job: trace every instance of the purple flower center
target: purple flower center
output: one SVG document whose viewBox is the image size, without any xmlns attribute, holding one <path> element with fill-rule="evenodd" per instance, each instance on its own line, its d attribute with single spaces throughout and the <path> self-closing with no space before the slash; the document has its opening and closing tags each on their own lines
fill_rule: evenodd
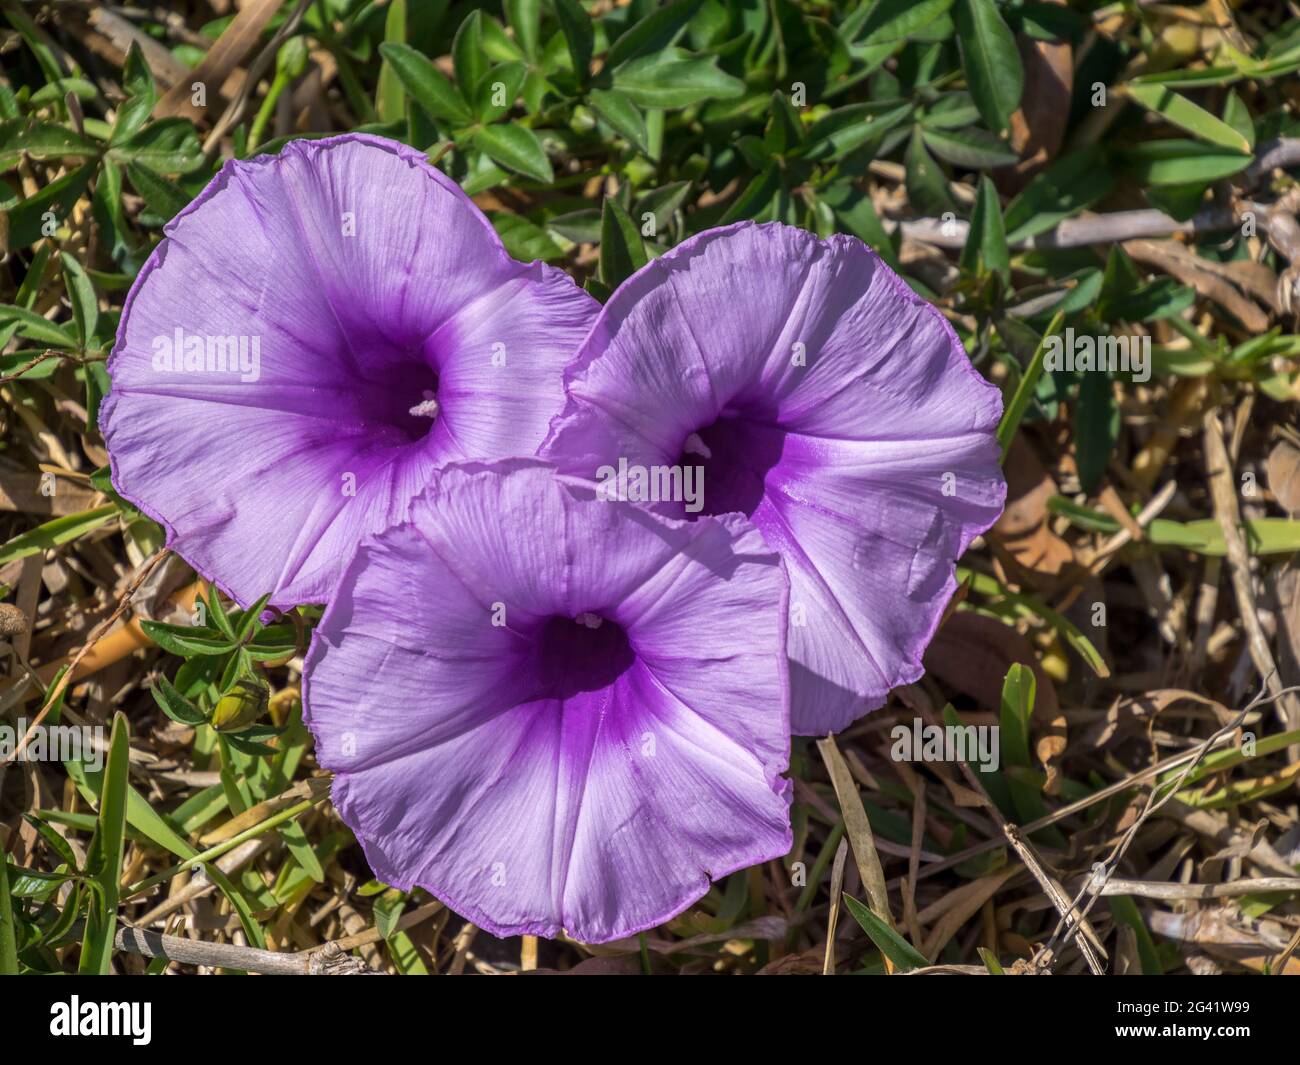
<svg viewBox="0 0 1300 1065">
<path fill-rule="evenodd" d="M 368 372 L 356 374 L 355 393 L 358 412 L 364 423 L 375 428 L 378 433 L 398 444 L 414 443 L 425 438 L 435 426 L 439 410 L 437 398 L 438 376 L 421 351 L 404 349 L 381 342 L 365 361 Z"/>
<path fill-rule="evenodd" d="M 618 623 L 595 614 L 584 613 L 575 618 L 555 616 L 542 623 L 538 639 L 539 675 L 542 679 L 546 698 L 566 699 L 584 692 L 600 691 L 612 685 L 636 660 L 625 629 Z"/>
<path fill-rule="evenodd" d="M 712 423 L 687 436 L 677 462 L 683 468 L 694 466 L 702 468 L 703 506 L 698 512 L 684 514 L 688 519 L 737 512 L 751 518 L 767 491 L 767 474 L 780 462 L 787 430 L 757 413 L 735 411 L 729 407 Z"/>
</svg>

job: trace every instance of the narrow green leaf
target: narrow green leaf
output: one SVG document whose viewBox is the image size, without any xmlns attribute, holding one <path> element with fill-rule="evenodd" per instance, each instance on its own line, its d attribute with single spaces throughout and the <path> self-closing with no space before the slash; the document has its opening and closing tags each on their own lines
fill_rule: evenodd
<svg viewBox="0 0 1300 1065">
<path fill-rule="evenodd" d="M 1008 166 L 1018 161 L 1018 157 L 1005 142 L 983 130 L 974 127 L 963 130 L 948 130 L 928 128 L 922 126 L 922 134 L 926 144 L 934 154 L 947 161 L 969 169 L 984 169 Z"/>
<path fill-rule="evenodd" d="M 127 165 L 126 172 L 131 184 L 144 200 L 151 212 L 157 215 L 165 221 L 169 221 L 189 204 L 191 198 L 178 184 L 139 164 L 132 163 Z"/>
<path fill-rule="evenodd" d="M 0 976 L 9 976 L 18 975 L 17 943 L 16 930 L 12 905 L 7 865 L 2 852 L 0 852 Z"/>
<path fill-rule="evenodd" d="M 476 8 L 463 20 L 453 40 L 452 51 L 453 66 L 457 85 L 466 98 L 471 98 L 488 68 L 488 59 L 484 50 L 482 19 L 482 12 Z"/>
<path fill-rule="evenodd" d="M 527 68 L 523 62 L 509 62 L 490 69 L 483 77 L 476 94 L 476 107 L 480 120 L 486 123 L 494 122 L 505 114 L 513 106 L 521 91 L 527 75 Z"/>
<path fill-rule="evenodd" d="M 540 182 L 549 183 L 554 180 L 553 170 L 540 140 L 532 130 L 516 124 L 505 124 L 486 127 L 475 131 L 470 142 L 497 164 Z"/>
<path fill-rule="evenodd" d="M 540 36 L 540 15 L 541 5 L 540 0 L 505 0 L 504 7 L 507 19 L 524 54 L 530 60 L 537 59 Z"/>
<path fill-rule="evenodd" d="M 648 132 L 643 114 L 627 95 L 615 90 L 592 89 L 588 94 L 587 100 L 593 111 L 617 132 L 626 138 L 645 155 L 649 153 Z"/>
<path fill-rule="evenodd" d="M 643 241 L 635 225 L 624 209 L 612 198 L 607 197 L 604 202 L 601 226 L 600 264 L 600 280 L 611 289 L 615 288 L 634 272 L 646 264 L 647 258 Z"/>
<path fill-rule="evenodd" d="M 207 716 L 177 690 L 166 677 L 160 674 L 157 681 L 150 689 L 155 701 L 168 717 L 184 725 L 195 727 L 207 723 Z"/>
<path fill-rule="evenodd" d="M 32 311 L 20 306 L 4 304 L 0 304 L 0 326 L 18 322 L 18 334 L 29 339 L 51 346 L 70 349 L 76 348 L 75 338 L 61 326 Z"/>
<path fill-rule="evenodd" d="M 952 14 L 968 89 L 986 124 L 997 133 L 1008 130 L 1011 116 L 1020 105 L 1024 79 L 1023 66 L 1013 35 L 1000 14 L 994 0 L 956 0 Z"/>
<path fill-rule="evenodd" d="M 385 61 L 389 63 L 413 100 L 433 118 L 450 123 L 458 128 L 469 125 L 473 120 L 473 115 L 465 98 L 457 87 L 425 57 L 405 44 L 384 43 L 379 49 Z"/>
<path fill-rule="evenodd" d="M 1159 186 L 1186 185 L 1216 181 L 1236 173 L 1245 168 L 1252 161 L 1249 155 L 1217 145 L 1208 145 L 1194 141 L 1172 138 L 1141 143 L 1127 148 L 1125 155 L 1137 179 L 1144 184 Z"/>
<path fill-rule="evenodd" d="M 91 341 L 98 323 L 98 303 L 94 288 L 86 274 L 85 269 L 75 257 L 65 251 L 60 253 L 64 275 L 65 289 L 72 307 L 75 325 L 83 350 Z"/>
<path fill-rule="evenodd" d="M 33 160 L 50 160 L 68 157 L 94 157 L 100 153 L 100 146 L 88 138 L 70 129 L 53 123 L 23 118 L 0 122 L 0 171 L 13 170 L 24 155 Z"/>
<path fill-rule="evenodd" d="M 380 122 L 398 122 L 405 116 L 403 84 L 395 69 L 393 63 L 380 45 L 382 60 L 375 92 L 375 109 Z M 390 0 L 385 17 L 384 44 L 404 46 L 407 38 L 407 0 Z"/>
<path fill-rule="evenodd" d="M 1011 666 L 1004 679 L 1001 700 L 1000 727 L 1000 741 L 1004 764 L 1026 767 L 1031 766 L 1029 741 L 1030 720 L 1034 709 L 1036 690 L 1036 680 L 1033 670 L 1023 664 L 1017 663 Z"/>
<path fill-rule="evenodd" d="M 613 75 L 613 86 L 641 106 L 669 109 L 680 108 L 709 99 L 731 99 L 744 94 L 744 83 L 719 69 L 714 58 L 693 57 L 677 48 L 669 48 L 658 54 L 639 58 L 624 64 Z"/>
<path fill-rule="evenodd" d="M 1155 85 L 1129 84 L 1126 91 L 1131 98 L 1143 107 L 1159 115 L 1172 124 L 1209 143 L 1245 154 L 1251 152 L 1251 145 L 1241 133 L 1195 103 L 1165 86 Z"/>
<path fill-rule="evenodd" d="M 846 893 L 844 899 L 846 907 L 874 944 L 894 965 L 898 972 L 903 973 L 930 965 L 929 961 L 897 932 L 878 917 L 865 905 Z"/>
<path fill-rule="evenodd" d="M 75 540 L 114 519 L 120 512 L 115 504 L 110 503 L 99 507 L 56 518 L 34 529 L 18 535 L 0 547 L 0 564 L 8 563 Z"/>
<path fill-rule="evenodd" d="M 594 46 L 594 35 L 593 22 L 577 0 L 554 0 L 555 11 L 571 60 L 574 71 L 580 82 L 585 85 L 589 76 Z"/>
<path fill-rule="evenodd" d="M 847 19 L 845 31 L 858 46 L 877 45 L 905 40 L 948 12 L 953 5 L 953 0 L 878 0 L 873 4 L 863 3 L 858 10 L 866 13 L 865 19 Z"/>
<path fill-rule="evenodd" d="M 119 711 L 114 717 L 107 759 L 99 798 L 97 826 L 87 854 L 87 874 L 94 889 L 87 917 L 78 970 L 87 975 L 105 975 L 109 974 L 116 924 L 126 825 L 126 800 L 128 781 L 129 734 L 125 716 Z"/>
<path fill-rule="evenodd" d="M 144 619 L 141 623 L 142 630 L 163 649 L 180 656 L 224 654 L 235 648 L 235 641 L 213 628 L 198 626 L 173 625 Z"/>
<path fill-rule="evenodd" d="M 975 270 L 981 267 L 1006 279 L 1010 278 L 1010 260 L 997 191 L 987 174 L 982 174 L 975 206 L 965 247 L 960 258 L 960 265 L 967 270 Z"/>
<path fill-rule="evenodd" d="M 1079 396 L 1075 411 L 1076 462 L 1081 488 L 1090 495 L 1100 485 L 1121 429 L 1121 415 L 1110 376 L 1105 373 L 1094 371 L 1085 374 L 1079 389 Z"/>
<path fill-rule="evenodd" d="M 702 0 L 677 0 L 652 12 L 643 18 L 617 38 L 606 56 L 605 63 L 608 68 L 615 69 L 623 63 L 644 55 L 661 51 L 674 44 L 702 5 Z"/>
<path fill-rule="evenodd" d="M 1064 312 L 1058 311 L 1044 333 L 1028 366 L 1025 370 L 1011 400 L 1006 406 L 997 430 L 997 437 L 1001 450 L 1002 461 L 1005 461 L 1016 432 L 1034 394 L 1043 371 L 1048 340 L 1058 332 L 1064 319 Z"/>
<path fill-rule="evenodd" d="M 165 118 L 144 127 L 127 140 L 110 148 L 107 155 L 120 164 L 139 163 L 161 174 L 190 173 L 203 165 L 202 147 L 193 124 L 189 120 L 181 118 Z"/>
</svg>

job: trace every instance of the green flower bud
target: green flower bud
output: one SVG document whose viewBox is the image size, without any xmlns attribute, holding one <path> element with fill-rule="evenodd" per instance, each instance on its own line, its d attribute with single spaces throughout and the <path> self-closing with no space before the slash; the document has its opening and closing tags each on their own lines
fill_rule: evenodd
<svg viewBox="0 0 1300 1065">
<path fill-rule="evenodd" d="M 295 36 L 290 38 L 282 45 L 277 54 L 276 65 L 278 74 L 290 79 L 298 78 L 305 72 L 309 57 L 306 39 L 301 36 Z"/>
<path fill-rule="evenodd" d="M 249 677 L 240 677 L 218 702 L 211 717 L 211 724 L 217 730 L 223 732 L 238 732 L 256 723 L 266 712 L 269 700 L 269 688 L 263 681 Z"/>
</svg>

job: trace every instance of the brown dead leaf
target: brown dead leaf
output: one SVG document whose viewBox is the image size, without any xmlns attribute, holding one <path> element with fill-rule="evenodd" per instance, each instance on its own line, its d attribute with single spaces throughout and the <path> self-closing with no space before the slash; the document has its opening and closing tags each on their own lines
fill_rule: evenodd
<svg viewBox="0 0 1300 1065">
<path fill-rule="evenodd" d="M 1268 487 L 1282 508 L 1293 516 L 1300 513 L 1300 448 L 1284 438 L 1277 443 L 1269 454 L 1266 465 L 1266 474 Z"/>
<path fill-rule="evenodd" d="M 1072 47 L 1068 41 L 1041 41 L 1023 35 L 1017 39 L 1024 72 L 1024 87 L 1021 106 L 1010 118 L 1011 147 L 1022 158 L 1019 163 L 997 175 L 999 189 L 1008 194 L 1018 191 L 1033 175 L 1056 157 L 1062 144 L 1069 115 L 1074 62 Z M 1062 4 L 1065 0 L 1050 0 Z"/>
<path fill-rule="evenodd" d="M 988 535 L 989 542 L 997 549 L 1008 578 L 1017 583 L 1026 583 L 1036 587 L 1051 586 L 1075 562 L 1074 553 L 1068 544 L 1050 529 L 1047 502 L 1058 490 L 1056 483 L 1030 447 L 1018 436 L 1009 452 L 1005 470 L 1008 486 L 1008 501 L 1003 514 Z"/>
<path fill-rule="evenodd" d="M 997 711 L 1000 706 L 1004 678 L 1011 665 L 1021 663 L 1033 669 L 1037 682 L 1036 716 L 1046 720 L 1056 716 L 1059 706 L 1053 683 L 1037 660 L 1038 656 L 1027 638 L 998 619 L 969 611 L 961 611 L 951 617 L 935 636 L 924 658 L 926 669 L 945 683 L 972 697 L 983 707 Z"/>
</svg>

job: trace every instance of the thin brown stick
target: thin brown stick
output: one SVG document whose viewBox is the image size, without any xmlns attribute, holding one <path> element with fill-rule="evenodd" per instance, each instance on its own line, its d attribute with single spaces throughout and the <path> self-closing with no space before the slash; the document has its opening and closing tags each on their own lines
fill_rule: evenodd
<svg viewBox="0 0 1300 1065">
<path fill-rule="evenodd" d="M 1215 516 L 1224 534 L 1229 572 L 1252 661 L 1275 700 L 1275 709 L 1284 729 L 1289 731 L 1300 727 L 1300 705 L 1293 696 L 1283 694 L 1276 663 L 1258 615 L 1250 572 L 1250 555 L 1244 539 L 1232 465 L 1223 437 L 1221 424 L 1215 409 L 1207 409 L 1203 419 L 1203 433 L 1207 474 Z"/>
<path fill-rule="evenodd" d="M 1267 877 L 1212 884 L 1169 882 L 1150 882 L 1138 880 L 1115 878 L 1109 879 L 1098 894 L 1105 896 L 1131 896 L 1167 900 L 1207 899 L 1238 896 L 1268 892 L 1287 892 L 1300 893 L 1300 877 Z"/>
</svg>

